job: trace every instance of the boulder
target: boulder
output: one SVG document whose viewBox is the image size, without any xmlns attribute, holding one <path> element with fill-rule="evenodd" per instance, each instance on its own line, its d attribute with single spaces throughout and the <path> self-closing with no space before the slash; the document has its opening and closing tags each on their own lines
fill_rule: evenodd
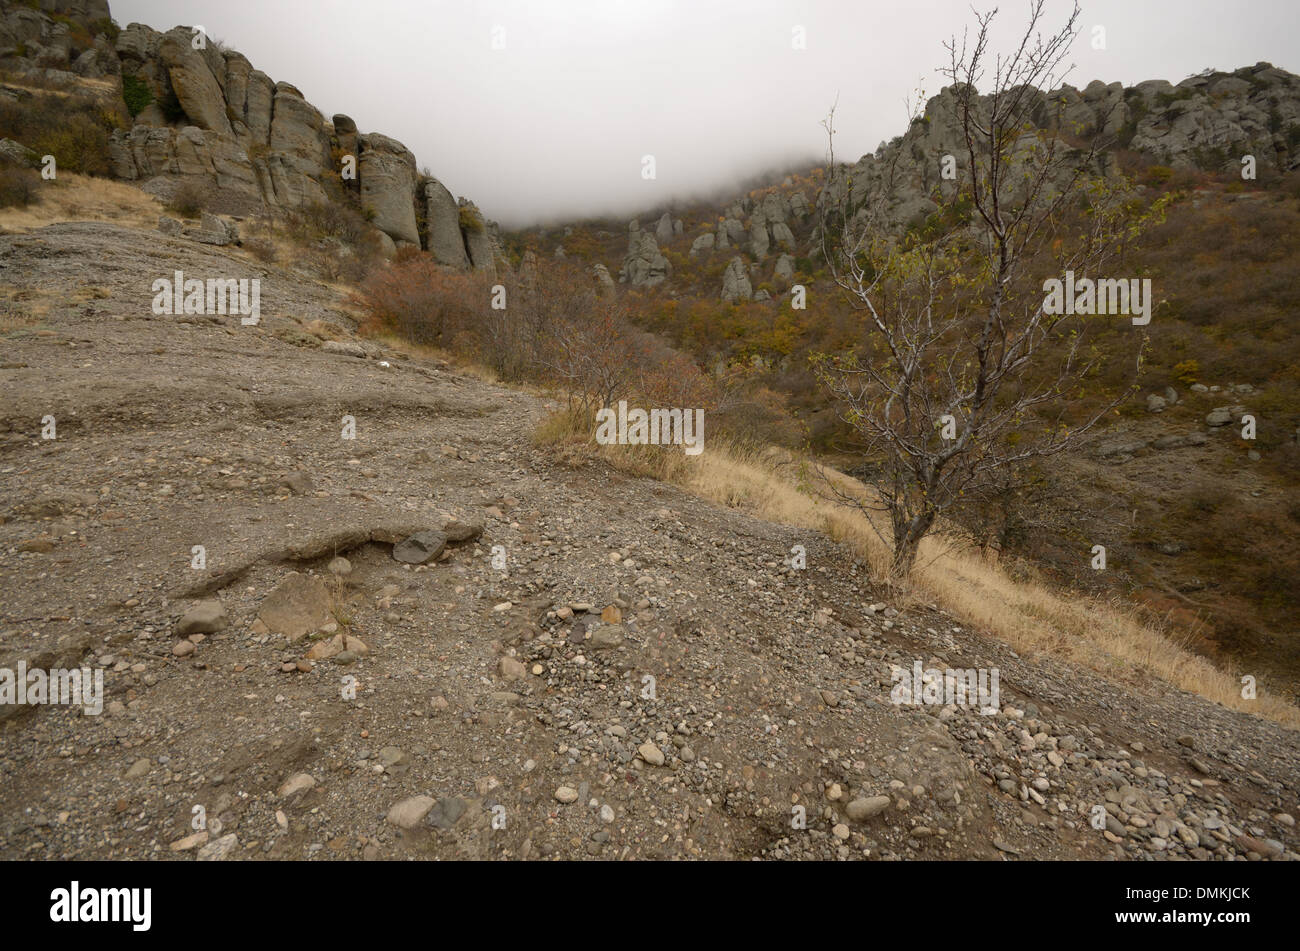
<svg viewBox="0 0 1300 951">
<path fill-rule="evenodd" d="M 323 627 L 332 620 L 329 590 L 318 578 L 291 571 L 262 602 L 258 615 L 263 624 L 271 631 L 287 638 L 291 643 Z"/>
<path fill-rule="evenodd" d="M 395 560 L 408 564 L 424 564 L 440 556 L 447 545 L 447 536 L 440 532 L 429 530 L 416 533 L 393 546 L 392 556 Z"/>
<path fill-rule="evenodd" d="M 392 806 L 386 816 L 386 821 L 403 829 L 411 829 L 420 823 L 434 806 L 435 800 L 428 796 L 414 796 L 400 801 Z"/>
<path fill-rule="evenodd" d="M 328 139 L 325 132 L 325 122 L 322 114 L 304 99 L 300 91 L 289 83 L 279 82 L 274 87 L 269 140 L 270 151 L 278 153 L 304 174 L 319 174 L 331 168 Z"/>
<path fill-rule="evenodd" d="M 33 150 L 11 139 L 3 138 L 0 142 L 0 160 L 21 166 L 34 167 L 40 164 L 40 155 Z"/>
<path fill-rule="evenodd" d="M 207 634 L 219 632 L 226 628 L 228 621 L 223 605 L 219 600 L 209 599 L 198 603 L 189 609 L 176 624 L 175 632 L 178 636 L 185 637 L 194 634 Z"/>
<path fill-rule="evenodd" d="M 625 629 L 621 624 L 602 624 L 590 629 L 586 646 L 592 650 L 605 650 L 621 647 L 624 641 Z"/>
<path fill-rule="evenodd" d="M 852 821 L 860 822 L 879 814 L 892 805 L 889 796 L 877 796 L 855 799 L 847 804 L 846 809 L 848 816 Z"/>
</svg>

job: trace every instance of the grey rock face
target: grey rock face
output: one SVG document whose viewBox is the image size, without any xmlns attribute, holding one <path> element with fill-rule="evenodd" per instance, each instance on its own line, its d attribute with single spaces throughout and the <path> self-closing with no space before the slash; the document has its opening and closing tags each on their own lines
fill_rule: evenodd
<svg viewBox="0 0 1300 951">
<path fill-rule="evenodd" d="M 794 262 L 794 258 L 788 254 L 782 254 L 778 259 L 774 271 L 774 276 L 779 279 L 789 281 L 793 279 L 795 273 Z"/>
<path fill-rule="evenodd" d="M 490 223 L 485 220 L 476 205 L 461 198 L 459 214 L 463 239 L 471 264 L 475 270 L 484 271 L 492 274 L 496 273 L 495 255 L 496 245 Z"/>
<path fill-rule="evenodd" d="M 670 241 L 674 234 L 672 220 L 668 213 L 664 213 L 658 221 L 655 228 L 655 236 L 657 241 L 661 243 L 666 243 Z"/>
<path fill-rule="evenodd" d="M 18 68 L 65 74 L 71 82 L 78 76 L 120 75 L 148 91 L 150 101 L 140 108 L 129 130 L 114 132 L 109 147 L 113 173 L 164 199 L 187 179 L 211 186 L 212 200 L 221 212 L 242 215 L 333 200 L 326 186 L 339 175 L 332 152 L 357 159 L 356 178 L 344 180 L 344 186 L 357 192 L 376 223 L 375 235 L 387 247 L 421 244 L 422 237 L 440 262 L 457 267 L 468 266 L 476 250 L 483 252 L 475 266 L 490 270 L 496 253 L 495 225 L 479 217 L 484 235 L 471 250 L 461 232 L 458 210 L 441 184 L 431 193 L 421 189 L 415 158 L 401 143 L 380 134 L 359 135 L 355 121 L 339 114 L 331 124 L 291 83 L 276 83 L 241 54 L 212 42 L 194 49 L 194 27 L 178 26 L 164 34 L 139 23 L 128 24 L 111 42 L 106 32 L 93 36 L 93 47 L 77 50 L 66 18 L 93 31 L 110 13 L 104 0 L 42 0 L 37 9 L 10 4 L 0 11 L 0 50 L 21 45 L 31 49 L 31 56 L 17 59 Z M 419 234 L 417 213 L 430 211 L 428 235 Z M 4 153 L 25 162 L 20 144 L 3 144 Z"/>
<path fill-rule="evenodd" d="M 447 266 L 465 269 L 470 268 L 470 261 L 461 232 L 459 218 L 459 207 L 447 188 L 436 180 L 429 180 L 425 186 L 427 248 L 438 262 Z"/>
<path fill-rule="evenodd" d="M 689 252 L 689 256 L 694 257 L 698 254 L 712 251 L 715 243 L 715 236 L 711 233 L 707 233 L 696 238 L 693 243 Z"/>
<path fill-rule="evenodd" d="M 373 224 L 396 241 L 419 245 L 420 241 L 414 206 L 415 188 L 418 174 L 414 155 L 399 142 L 381 134 L 359 136 L 360 149 L 359 168 L 362 207 L 373 216 Z"/>
<path fill-rule="evenodd" d="M 754 255 L 760 260 L 767 255 L 770 245 L 770 240 L 768 232 L 766 219 L 762 212 L 758 211 L 752 216 L 750 230 L 750 248 Z"/>
<path fill-rule="evenodd" d="M 659 250 L 654 234 L 639 231 L 631 233 L 629 250 L 620 273 L 620 280 L 633 286 L 654 286 L 663 282 L 671 273 L 671 265 Z"/>
<path fill-rule="evenodd" d="M 774 241 L 786 250 L 794 250 L 795 246 L 795 240 L 790 228 L 783 222 L 779 222 L 771 226 L 772 237 Z"/>
<path fill-rule="evenodd" d="M 601 294 L 605 297 L 613 295 L 616 290 L 616 285 L 606 266 L 598 263 L 592 267 L 593 274 Z"/>
<path fill-rule="evenodd" d="M 223 91 L 202 52 L 191 48 L 192 31 L 179 27 L 164 35 L 158 46 L 158 54 L 175 94 L 191 123 L 203 129 L 233 137 L 233 131 L 226 114 L 226 103 Z"/>
<path fill-rule="evenodd" d="M 737 256 L 730 261 L 724 274 L 721 298 L 730 302 L 734 302 L 738 300 L 750 300 L 753 295 L 752 287 L 745 264 L 743 259 Z"/>
</svg>

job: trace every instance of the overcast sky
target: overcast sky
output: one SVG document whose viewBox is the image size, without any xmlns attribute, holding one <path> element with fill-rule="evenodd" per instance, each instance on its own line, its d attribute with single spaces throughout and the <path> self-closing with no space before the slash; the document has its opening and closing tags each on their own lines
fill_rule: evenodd
<svg viewBox="0 0 1300 951">
<path fill-rule="evenodd" d="M 179 24 L 201 25 L 277 81 L 291 81 L 327 117 L 347 113 L 364 132 L 379 131 L 402 141 L 456 194 L 473 198 L 488 216 L 510 225 L 610 212 L 627 215 L 707 190 L 792 159 L 823 157 L 826 143 L 820 122 L 838 96 L 836 157 L 854 159 L 905 129 L 904 101 L 917 89 L 937 93 L 943 40 L 974 21 L 969 0 L 365 0 L 110 0 L 114 18 L 122 25 L 138 20 L 162 31 Z M 1151 77 L 1178 81 L 1209 66 L 1228 70 L 1263 60 L 1300 72 L 1300 0 L 1086 0 L 1069 82 L 1081 88 L 1094 78 L 1131 84 Z M 1001 0 L 999 18 L 1005 34 L 1022 25 L 1029 0 Z M 1062 22 L 1071 0 L 1048 0 L 1050 27 Z M 644 155 L 655 156 L 656 180 L 642 179 Z M 1105 28 L 1105 50 L 1093 49 L 1094 25 Z M 796 28 L 802 28 L 807 49 L 793 49 Z"/>
</svg>

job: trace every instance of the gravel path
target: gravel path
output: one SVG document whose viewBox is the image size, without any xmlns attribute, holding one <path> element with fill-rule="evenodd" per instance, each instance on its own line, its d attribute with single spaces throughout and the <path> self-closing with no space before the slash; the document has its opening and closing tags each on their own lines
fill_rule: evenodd
<svg viewBox="0 0 1300 951">
<path fill-rule="evenodd" d="M 826 539 L 760 520 L 594 464 L 568 469 L 528 439 L 543 402 L 359 341 L 334 289 L 220 248 L 104 224 L 77 223 L 0 237 L 0 292 L 10 298 L 0 373 L 0 666 L 103 668 L 106 708 L 98 717 L 64 706 L 0 707 L 0 857 L 11 858 L 1081 858 L 1297 858 L 1294 819 L 1300 743 L 1295 732 L 1154 683 L 1135 690 L 1051 659 L 1027 659 L 931 607 L 888 604 L 847 551 Z M 191 277 L 260 277 L 262 323 L 245 328 L 237 317 L 153 316 L 151 283 L 179 268 Z M 998 668 L 1002 709 L 989 717 L 966 705 L 893 704 L 891 667 L 919 663 L 932 668 Z M 428 563 L 398 562 L 394 542 L 433 532 Z M 786 564 L 793 545 L 807 547 L 805 571 Z M 55 417 L 58 438 L 41 439 L 43 417 Z"/>
</svg>

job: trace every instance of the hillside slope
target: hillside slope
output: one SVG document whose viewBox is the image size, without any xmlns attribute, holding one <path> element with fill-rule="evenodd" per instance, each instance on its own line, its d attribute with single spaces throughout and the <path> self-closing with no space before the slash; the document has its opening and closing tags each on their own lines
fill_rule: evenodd
<svg viewBox="0 0 1300 951">
<path fill-rule="evenodd" d="M 100 717 L 62 707 L 8 708 L 0 727 L 0 855 L 9 858 L 707 857 L 711 858 L 1276 857 L 1300 851 L 1294 825 L 1300 733 L 1150 682 L 1136 689 L 1054 660 L 1027 658 L 925 605 L 888 604 L 841 546 L 594 465 L 567 469 L 529 441 L 544 402 L 357 339 L 340 290 L 239 252 L 110 222 L 69 222 L 0 235 L 0 284 L 5 292 L 0 508 L 0 666 L 86 664 L 105 670 L 106 708 Z M 152 282 L 179 269 L 189 276 L 248 275 L 262 280 L 261 323 L 244 327 L 238 317 L 154 316 Z M 999 668 L 1001 712 L 891 703 L 891 666 Z M 442 556 L 417 568 L 394 559 L 410 535 L 423 529 L 453 538 Z M 807 547 L 808 571 L 782 570 L 793 545 Z M 1108 809 L 1107 830 L 1095 832 L 1086 819 L 1094 805 Z M 221 824 L 192 835 L 194 806 Z M 793 805 L 807 807 L 807 831 L 791 828 Z M 193 546 L 205 546 L 206 568 L 191 569 Z M 45 416 L 56 417 L 57 439 L 42 439 Z M 196 625 L 193 609 L 206 601 L 209 623 Z M 346 676 L 356 677 L 356 699 L 342 697 Z M 355 440 L 343 439 L 344 416 L 355 418 Z"/>
</svg>

